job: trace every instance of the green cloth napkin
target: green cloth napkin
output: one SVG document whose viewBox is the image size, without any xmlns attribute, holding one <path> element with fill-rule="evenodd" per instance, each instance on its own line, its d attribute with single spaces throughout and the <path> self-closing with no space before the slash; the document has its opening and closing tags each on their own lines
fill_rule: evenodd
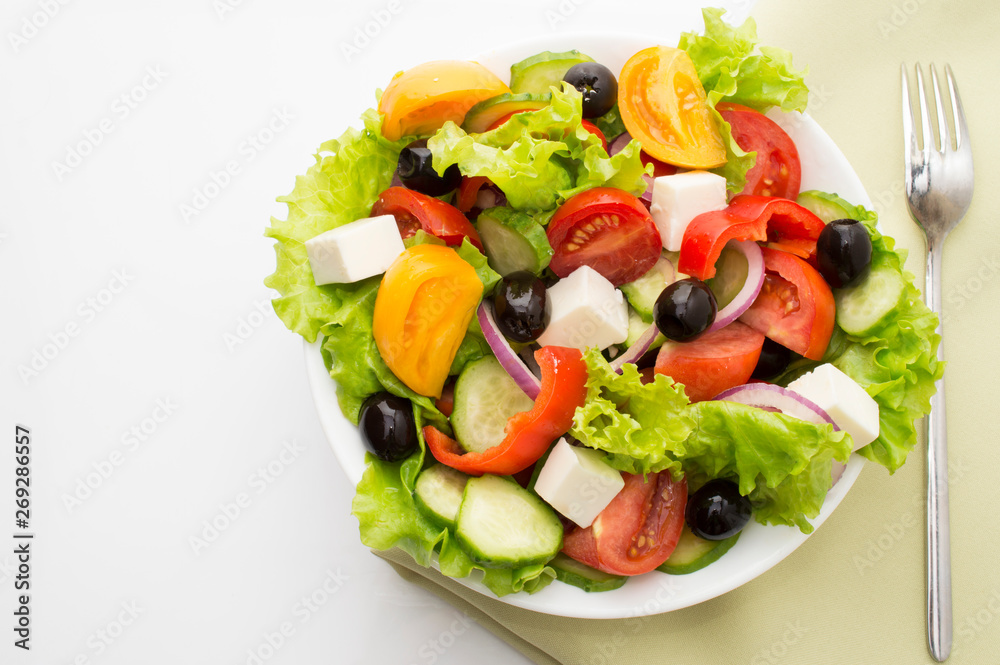
<svg viewBox="0 0 1000 665">
<path fill-rule="evenodd" d="M 974 202 L 964 222 L 950 235 L 945 252 L 944 283 L 951 487 L 954 647 L 949 663 L 995 665 L 1000 659 L 1000 441 L 993 379 L 1000 373 L 997 333 L 1000 329 L 1000 224 L 993 207 L 1000 199 L 993 177 L 1000 177 L 1000 132 L 996 117 L 1000 112 L 1000 8 L 994 0 L 900 0 L 799 2 L 764 0 L 754 10 L 762 42 L 791 50 L 797 66 L 809 64 L 810 112 L 846 154 L 874 201 L 884 230 L 911 251 L 908 268 L 921 277 L 924 252 L 923 237 L 907 215 L 904 198 L 899 63 L 950 63 L 958 81 L 969 124 L 977 177 Z M 418 566 L 399 552 L 382 553 L 403 577 L 437 593 L 541 665 L 573 665 L 609 663 L 761 664 L 932 663 L 926 644 L 925 609 L 924 449 L 922 443 L 895 477 L 870 462 L 840 507 L 804 545 L 768 572 L 728 594 L 693 607 L 652 617 L 617 620 L 587 620 L 552 617 L 512 607 Z"/>
</svg>

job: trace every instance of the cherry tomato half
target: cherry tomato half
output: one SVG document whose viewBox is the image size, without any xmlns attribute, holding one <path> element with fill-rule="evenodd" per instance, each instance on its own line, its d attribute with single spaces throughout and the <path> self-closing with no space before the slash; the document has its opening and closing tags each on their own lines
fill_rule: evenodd
<svg viewBox="0 0 1000 665">
<path fill-rule="evenodd" d="M 649 572 L 665 562 L 676 546 L 682 530 L 687 499 L 687 487 L 685 479 L 674 481 L 669 470 L 646 475 L 622 473 L 626 485 L 588 528 L 576 527 L 564 537 L 563 552 L 568 556 L 594 568 L 614 575 L 636 575 Z"/>
<path fill-rule="evenodd" d="M 618 102 L 623 122 L 633 138 L 638 139 L 645 151 L 655 158 L 667 163 L 689 168 L 714 168 L 726 163 L 726 151 L 719 130 L 707 102 L 707 97 L 690 57 L 683 50 L 661 46 L 656 46 L 642 50 L 627 61 L 619 78 Z"/>
<path fill-rule="evenodd" d="M 765 279 L 760 294 L 748 310 L 739 319 L 774 341 L 812 360 L 819 360 L 823 357 L 832 334 L 835 318 L 835 306 L 832 291 L 818 271 L 801 258 L 779 250 L 764 247 Z"/>
<path fill-rule="evenodd" d="M 390 187 L 379 196 L 371 211 L 371 216 L 391 215 L 395 218 L 403 239 L 409 238 L 421 229 L 443 240 L 449 245 L 461 245 L 465 236 L 482 252 L 483 246 L 477 231 L 465 216 L 455 207 L 435 198 L 401 187 Z"/>
<path fill-rule="evenodd" d="M 640 200 L 624 191 L 612 188 L 603 187 L 587 190 L 568 199 L 557 211 L 547 229 L 548 241 L 555 251 L 549 266 L 558 277 L 565 277 L 584 264 L 591 267 L 617 286 L 633 281 L 650 270 L 660 255 L 662 248 L 662 241 L 653 219 Z"/>
<path fill-rule="evenodd" d="M 382 130 L 384 137 L 395 142 L 404 136 L 431 134 L 449 120 L 460 124 L 470 108 L 479 102 L 510 91 L 507 85 L 486 68 L 474 62 L 462 61 L 432 61 L 396 74 L 385 89 L 379 101 L 378 110 L 383 116 Z"/>
<path fill-rule="evenodd" d="M 757 153 L 755 165 L 746 173 L 746 185 L 740 193 L 784 198 L 795 200 L 799 193 L 801 178 L 801 166 L 796 146 L 786 132 L 776 123 L 759 112 L 736 103 L 720 103 L 715 108 L 730 125 L 734 140 L 744 151 Z"/>
</svg>

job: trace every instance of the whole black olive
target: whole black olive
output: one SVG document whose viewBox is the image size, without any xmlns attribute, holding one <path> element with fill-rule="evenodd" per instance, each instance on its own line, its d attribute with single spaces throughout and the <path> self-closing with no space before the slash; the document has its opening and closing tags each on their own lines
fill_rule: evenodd
<svg viewBox="0 0 1000 665">
<path fill-rule="evenodd" d="M 842 288 L 856 283 L 865 277 L 870 269 L 872 253 L 872 243 L 868 232 L 864 225 L 856 220 L 841 219 L 829 222 L 819 236 L 817 242 L 817 265 L 820 273 L 832 288 Z"/>
<path fill-rule="evenodd" d="M 364 402 L 360 413 L 359 428 L 362 439 L 367 448 L 382 460 L 393 462 L 407 458 L 419 448 L 411 401 L 388 392 L 379 392 L 368 397 Z"/>
<path fill-rule="evenodd" d="M 422 139 L 413 142 L 403 148 L 399 155 L 396 172 L 405 187 L 430 196 L 440 196 L 457 188 L 461 182 L 461 174 L 457 164 L 453 164 L 446 169 L 443 175 L 438 175 L 432 165 L 432 154 L 426 145 L 427 141 Z"/>
<path fill-rule="evenodd" d="M 501 332 L 510 340 L 523 343 L 537 339 L 545 329 L 546 288 L 542 280 L 529 271 L 516 271 L 502 278 L 494 289 L 494 305 L 496 322 Z"/>
<path fill-rule="evenodd" d="M 751 517 L 752 507 L 748 498 L 740 494 L 736 483 L 723 479 L 714 479 L 706 483 L 688 499 L 685 514 L 686 521 L 693 534 L 706 540 L 723 540 L 742 530 Z"/>
<path fill-rule="evenodd" d="M 680 342 L 692 341 L 705 332 L 714 322 L 718 309 L 715 297 L 709 287 L 703 282 L 694 278 L 687 278 L 668 285 L 660 294 L 654 304 L 653 317 L 657 327 L 668 339 Z"/>
<path fill-rule="evenodd" d="M 617 80 L 611 70 L 601 64 L 592 62 L 578 63 L 570 68 L 562 79 L 569 83 L 582 93 L 582 117 L 587 118 L 594 118 L 602 116 L 612 109 L 617 100 L 618 90 Z"/>
</svg>

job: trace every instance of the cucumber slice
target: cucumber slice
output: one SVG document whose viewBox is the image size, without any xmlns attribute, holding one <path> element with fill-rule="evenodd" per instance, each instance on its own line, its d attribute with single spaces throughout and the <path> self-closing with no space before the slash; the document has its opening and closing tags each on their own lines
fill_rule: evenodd
<svg viewBox="0 0 1000 665">
<path fill-rule="evenodd" d="M 873 330 L 897 307 L 905 291 L 905 285 L 902 275 L 890 265 L 881 264 L 872 266 L 869 273 L 859 284 L 845 288 L 834 290 L 836 309 L 836 324 L 846 332 L 853 335 L 864 336 Z"/>
<path fill-rule="evenodd" d="M 723 250 L 716 265 L 717 271 L 716 276 L 705 282 L 716 297 L 718 309 L 721 310 L 732 301 L 735 296 L 740 292 L 746 281 L 748 273 L 748 262 L 745 255 L 738 250 L 732 248 L 727 245 Z"/>
<path fill-rule="evenodd" d="M 674 281 L 675 271 L 672 263 L 661 256 L 647 273 L 632 282 L 625 284 L 620 287 L 632 307 L 645 320 L 651 322 L 653 317 L 653 306 L 666 285 Z"/>
<path fill-rule="evenodd" d="M 482 452 L 501 443 L 505 436 L 504 429 L 510 417 L 517 413 L 530 410 L 534 403 L 518 386 L 494 356 L 487 356 L 465 365 L 455 385 L 454 406 L 451 423 L 458 442 L 468 452 Z"/>
<path fill-rule="evenodd" d="M 489 265 L 503 276 L 519 270 L 525 270 L 538 274 L 547 266 L 553 254 L 553 250 L 548 241 L 544 228 L 529 215 L 506 207 L 495 207 L 483 211 L 477 219 L 477 228 L 485 248 Z"/>
<path fill-rule="evenodd" d="M 562 547 L 563 527 L 555 512 L 539 498 L 521 487 L 511 479 L 490 475 L 469 479 L 457 517 L 456 538 L 473 560 L 484 566 L 502 568 L 515 568 L 548 562 Z"/>
<path fill-rule="evenodd" d="M 414 496 L 417 507 L 433 521 L 443 526 L 450 527 L 454 526 L 469 476 L 446 465 L 438 463 L 424 470 L 418 475 L 414 489 Z"/>
<path fill-rule="evenodd" d="M 481 133 L 487 131 L 491 125 L 508 114 L 521 111 L 534 111 L 548 106 L 551 101 L 551 93 L 546 92 L 545 94 L 533 94 L 529 93 L 515 94 L 505 93 L 485 100 L 476 104 L 468 111 L 461 127 L 469 133 Z"/>
<path fill-rule="evenodd" d="M 666 562 L 656 569 L 662 572 L 675 575 L 690 574 L 716 561 L 730 549 L 738 540 L 740 533 L 720 541 L 712 541 L 701 538 L 693 534 L 685 523 L 680 538 L 676 547 Z"/>
<path fill-rule="evenodd" d="M 648 329 L 652 322 L 644 320 L 634 309 L 629 309 L 628 334 L 625 344 L 626 348 L 633 346 Z M 666 340 L 662 333 L 658 333 L 646 353 L 663 345 Z"/>
<path fill-rule="evenodd" d="M 565 583 L 582 589 L 586 592 L 599 592 L 617 589 L 625 584 L 627 577 L 609 574 L 592 568 L 569 557 L 559 552 L 547 565 L 553 568 L 556 574 L 556 579 Z"/>
<path fill-rule="evenodd" d="M 547 51 L 534 55 L 511 66 L 510 90 L 514 93 L 548 93 L 551 85 L 559 85 L 567 71 L 574 65 L 585 62 L 593 62 L 592 58 L 576 50 L 558 53 Z"/>
<path fill-rule="evenodd" d="M 840 219 L 856 219 L 855 207 L 837 195 L 811 190 L 799 194 L 796 202 L 810 211 L 826 223 Z"/>
</svg>

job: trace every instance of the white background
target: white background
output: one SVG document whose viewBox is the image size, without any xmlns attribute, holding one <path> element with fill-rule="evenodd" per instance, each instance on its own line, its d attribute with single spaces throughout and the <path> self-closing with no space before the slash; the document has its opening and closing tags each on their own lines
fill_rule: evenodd
<svg viewBox="0 0 1000 665">
<path fill-rule="evenodd" d="M 436 597 L 406 583 L 360 544 L 349 504 L 353 493 L 319 426 L 305 379 L 301 340 L 276 320 L 262 279 L 274 269 L 273 248 L 262 234 L 270 215 L 285 216 L 275 198 L 288 192 L 321 141 L 337 136 L 367 107 L 394 72 L 430 59 L 465 58 L 512 41 L 551 33 L 604 29 L 658 36 L 701 25 L 694 3 L 573 0 L 506 3 L 371 1 L 186 0 L 179 2 L 8 0 L 0 12 L 0 193 L 0 332 L 4 364 L 0 373 L 1 451 L 11 450 L 16 423 L 32 431 L 32 651 L 15 650 L 9 626 L 15 598 L 12 546 L 0 546 L 0 660 L 15 663 L 256 663 L 330 663 L 527 663 L 522 656 Z M 12 454 L 0 453 L 0 540 L 13 543 Z M 737 17 L 742 19 L 752 2 L 729 2 Z"/>
</svg>

